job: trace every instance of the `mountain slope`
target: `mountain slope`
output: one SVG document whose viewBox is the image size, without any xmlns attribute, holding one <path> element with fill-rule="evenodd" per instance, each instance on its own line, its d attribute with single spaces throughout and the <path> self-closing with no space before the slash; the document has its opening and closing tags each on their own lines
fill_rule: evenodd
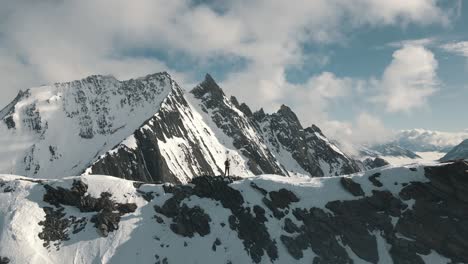
<svg viewBox="0 0 468 264">
<path fill-rule="evenodd" d="M 344 154 L 315 127 L 303 129 L 294 113 L 285 106 L 277 114 L 265 115 L 264 119 L 251 112 L 247 105 L 238 103 L 236 98 L 228 99 L 222 90 L 208 74 L 204 81 L 189 93 L 185 93 L 166 72 L 127 81 L 120 81 L 108 76 L 93 76 L 79 81 L 29 89 L 18 97 L 1 112 L 0 130 L 5 136 L 0 139 L 8 147 L 0 150 L 0 172 L 36 177 L 57 177 L 76 174 L 101 174 L 148 182 L 185 183 L 197 175 L 222 175 L 224 159 L 229 158 L 232 164 L 232 174 L 245 176 L 263 174 L 289 175 L 296 173 L 314 176 L 329 176 L 359 171 L 356 162 Z"/>
<path fill-rule="evenodd" d="M 222 166 L 228 154 L 233 164 L 232 173 L 246 176 L 253 175 L 246 164 L 246 159 L 230 143 L 231 139 L 217 131 L 215 126 L 207 124 L 204 118 L 186 98 L 182 89 L 175 84 L 171 93 L 163 102 L 159 111 L 128 138 L 133 143 L 130 147 L 124 142 L 103 155 L 86 170 L 86 174 L 99 174 L 112 175 L 147 182 L 172 182 L 177 183 L 186 182 L 198 175 L 219 175 L 223 173 Z"/>
<path fill-rule="evenodd" d="M 61 175 L 78 175 L 95 159 L 113 146 L 118 144 L 131 134 L 140 125 L 157 111 L 161 103 L 171 91 L 172 80 L 166 72 L 126 81 L 119 81 L 110 76 L 91 76 L 82 80 L 34 88 L 21 92 L 14 101 L 1 111 L 0 132 L 2 136 L 0 140 L 0 171 L 4 173 L 12 173 L 34 177 L 57 177 Z"/>
<path fill-rule="evenodd" d="M 463 141 L 458 145 L 456 146 L 451 150 L 443 157 L 442 156 L 441 161 L 455 160 L 458 159 L 468 159 L 468 139 L 467 139 Z"/>
<path fill-rule="evenodd" d="M 9 175 L 0 175 L 0 259 L 18 263 L 185 263 L 321 263 L 468 263 L 468 235 L 466 225 L 468 218 L 468 164 L 463 162 L 444 164 L 415 165 L 403 167 L 387 167 L 349 176 L 317 178 L 267 175 L 239 180 L 221 177 L 197 177 L 188 185 L 158 185 L 146 184 L 105 176 L 72 177 L 59 180 L 41 180 Z"/>
<path fill-rule="evenodd" d="M 344 153 L 335 145 L 326 138 L 318 127 L 314 125 L 304 129 L 296 115 L 289 107 L 282 105 L 280 109 L 275 113 L 271 114 L 266 114 L 261 111 L 254 113 L 254 118 L 267 141 L 269 147 L 280 162 L 288 172 L 301 172 L 305 174 L 320 176 L 334 176 L 353 173 L 359 170 L 358 164 Z"/>
</svg>

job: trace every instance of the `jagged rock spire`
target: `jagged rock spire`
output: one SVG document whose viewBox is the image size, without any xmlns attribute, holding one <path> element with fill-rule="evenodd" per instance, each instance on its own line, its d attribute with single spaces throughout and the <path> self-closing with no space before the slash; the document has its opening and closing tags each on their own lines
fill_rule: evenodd
<svg viewBox="0 0 468 264">
<path fill-rule="evenodd" d="M 300 122 L 297 116 L 291 109 L 291 108 L 283 104 L 282 104 L 280 108 L 277 112 L 278 115 L 280 115 L 298 125 L 301 126 Z"/>
<path fill-rule="evenodd" d="M 225 95 L 223 91 L 212 77 L 211 75 L 207 73 L 204 80 L 196 87 L 192 90 L 192 92 L 195 96 L 200 97 L 208 93 L 211 93 L 212 97 L 212 99 L 216 99 L 216 98 L 220 99 L 224 97 L 224 95 Z"/>
</svg>

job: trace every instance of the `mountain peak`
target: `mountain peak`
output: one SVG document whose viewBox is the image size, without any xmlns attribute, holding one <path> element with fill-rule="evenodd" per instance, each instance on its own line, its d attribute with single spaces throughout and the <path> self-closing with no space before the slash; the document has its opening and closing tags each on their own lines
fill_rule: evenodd
<svg viewBox="0 0 468 264">
<path fill-rule="evenodd" d="M 212 76 L 208 73 L 205 74 L 204 82 L 210 82 L 216 84 L 216 82 Z"/>
<path fill-rule="evenodd" d="M 314 124 L 311 124 L 313 125 L 309 128 L 314 132 L 316 132 L 322 135 L 323 135 L 323 134 L 320 128 Z"/>
<path fill-rule="evenodd" d="M 260 109 L 254 112 L 253 114 L 254 118 L 258 121 L 260 121 L 264 118 L 265 118 L 266 115 L 263 108 L 260 108 Z"/>
<path fill-rule="evenodd" d="M 292 110 L 291 108 L 283 104 L 282 104 L 277 112 L 277 114 L 282 116 L 292 121 L 297 124 L 300 124 L 300 122 L 297 116 Z"/>
<path fill-rule="evenodd" d="M 191 91 L 195 96 L 200 97 L 204 96 L 205 94 L 210 93 L 213 99 L 214 98 L 223 98 L 225 95 L 223 91 L 212 77 L 211 75 L 207 73 L 204 80 L 197 86 Z"/>
</svg>

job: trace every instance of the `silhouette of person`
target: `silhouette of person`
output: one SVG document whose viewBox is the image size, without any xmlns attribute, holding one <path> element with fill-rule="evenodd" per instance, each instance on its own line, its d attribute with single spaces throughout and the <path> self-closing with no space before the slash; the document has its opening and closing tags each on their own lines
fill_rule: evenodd
<svg viewBox="0 0 468 264">
<path fill-rule="evenodd" d="M 230 170 L 230 162 L 229 158 L 226 158 L 226 161 L 224 163 L 225 167 L 225 171 L 224 175 L 227 176 L 229 176 Z"/>
</svg>

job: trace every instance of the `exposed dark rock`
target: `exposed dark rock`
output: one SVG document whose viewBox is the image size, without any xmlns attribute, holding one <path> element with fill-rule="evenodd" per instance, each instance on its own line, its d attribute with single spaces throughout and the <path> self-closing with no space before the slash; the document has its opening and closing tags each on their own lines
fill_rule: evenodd
<svg viewBox="0 0 468 264">
<path fill-rule="evenodd" d="M 383 185 L 378 179 L 381 175 L 381 173 L 374 173 L 373 175 L 369 176 L 369 180 L 371 181 L 374 186 L 378 187 L 382 187 Z"/>
<path fill-rule="evenodd" d="M 1 192 L 2 190 L 5 193 L 13 192 L 15 191 L 14 187 L 12 187 L 9 183 L 4 181 L 0 179 L 0 188 L 2 188 Z"/>
<path fill-rule="evenodd" d="M 44 207 L 43 209 L 46 215 L 46 219 L 38 224 L 44 226 L 42 232 L 38 236 L 45 241 L 44 246 L 48 247 L 51 241 L 63 241 L 69 239 L 68 228 L 73 227 L 72 233 L 76 234 L 85 228 L 87 222 L 86 218 L 78 218 L 72 215 L 68 216 L 65 214 L 63 206 L 70 206 L 78 208 L 82 212 L 97 212 L 97 214 L 93 215 L 90 220 L 103 236 L 107 236 L 109 232 L 117 230 L 122 215 L 134 212 L 137 207 L 134 203 L 124 204 L 116 203 L 111 198 L 111 194 L 105 192 L 101 193 L 101 198 L 96 198 L 86 195 L 88 187 L 85 183 L 79 180 L 74 180 L 71 189 L 67 189 L 60 187 L 55 188 L 49 185 L 44 185 L 46 192 L 44 195 L 43 200 L 48 203 L 55 206 L 56 210 L 50 207 Z"/>
<path fill-rule="evenodd" d="M 142 182 L 135 181 L 134 180 L 133 185 L 136 189 L 138 189 L 143 185 L 146 183 Z"/>
<path fill-rule="evenodd" d="M 11 129 L 16 127 L 16 123 L 14 121 L 13 116 L 9 116 L 5 118 L 4 121 L 6 124 L 8 129 Z"/>
<path fill-rule="evenodd" d="M 340 180 L 340 182 L 344 189 L 345 189 L 353 195 L 356 196 L 364 196 L 364 192 L 359 184 L 355 182 L 350 178 L 346 177 L 341 177 Z"/>
<path fill-rule="evenodd" d="M 258 124 L 255 123 L 253 119 L 246 118 L 233 109 L 234 105 L 226 105 L 223 99 L 225 95 L 221 88 L 215 82 L 209 74 L 202 83 L 193 89 L 191 92 L 196 98 L 200 99 L 206 109 L 210 109 L 212 113 L 211 117 L 214 123 L 227 135 L 233 139 L 233 145 L 242 152 L 243 155 L 248 158 L 249 169 L 256 174 L 269 173 L 281 175 L 285 175 L 285 172 L 277 162 L 271 151 L 262 144 L 263 140 L 260 131 L 257 131 Z M 254 138 L 244 133 L 245 129 L 250 129 L 257 132 Z"/>
<path fill-rule="evenodd" d="M 10 263 L 10 259 L 8 257 L 4 257 L 0 256 L 0 264 L 9 264 Z"/>
<path fill-rule="evenodd" d="M 24 92 L 20 90 L 14 100 L 10 103 L 4 108 L 0 110 L 0 119 L 2 119 L 5 123 L 6 124 L 8 129 L 12 129 L 16 127 L 16 123 L 14 122 L 13 115 L 15 112 L 15 106 L 21 99 L 26 98 L 30 95 L 30 91 L 28 90 Z"/>
<path fill-rule="evenodd" d="M 213 251 L 216 251 L 217 246 L 220 246 L 221 245 L 221 241 L 217 238 L 216 239 L 213 243 L 212 248 Z"/>
<path fill-rule="evenodd" d="M 120 214 L 118 213 L 107 210 L 103 210 L 91 218 L 91 221 L 98 230 L 102 236 L 107 237 L 109 233 L 114 231 L 118 229 L 120 220 Z"/>
<path fill-rule="evenodd" d="M 298 202 L 299 200 L 295 194 L 290 191 L 283 188 L 278 191 L 272 191 L 268 193 L 270 200 L 266 197 L 263 198 L 262 201 L 273 213 L 273 214 L 276 218 L 280 219 L 285 216 L 286 213 L 281 209 L 285 209 L 290 207 L 288 206 L 293 202 Z"/>
<path fill-rule="evenodd" d="M 267 219 L 265 216 L 265 210 L 259 206 L 249 207 L 244 207 L 244 200 L 242 194 L 237 190 L 232 188 L 228 185 L 238 178 L 226 177 L 218 177 L 202 176 L 197 177 L 192 180 L 193 187 L 185 186 L 165 186 L 165 191 L 174 194 L 161 206 L 154 206 L 155 211 L 170 218 L 175 222 L 182 223 L 182 227 L 183 232 L 171 225 L 171 230 L 176 233 L 191 234 L 191 232 L 184 232 L 188 229 L 190 231 L 194 229 L 189 227 L 192 223 L 184 223 L 184 217 L 178 216 L 180 211 L 189 211 L 185 204 L 181 204 L 182 200 L 193 195 L 203 198 L 207 198 L 219 201 L 224 208 L 230 209 L 232 214 L 229 218 L 229 224 L 230 228 L 238 233 L 238 237 L 242 240 L 245 248 L 251 257 L 253 262 L 259 263 L 264 255 L 267 254 L 271 261 L 273 261 L 278 258 L 276 242 L 272 240 L 265 225 Z M 200 217 L 202 221 L 206 223 L 206 218 Z M 204 215 L 200 212 L 196 213 L 200 215 Z M 252 215 L 251 210 L 256 215 Z"/>
<path fill-rule="evenodd" d="M 263 195 L 265 196 L 268 192 L 264 189 L 260 187 L 256 184 L 253 181 L 252 183 L 251 181 L 250 186 L 253 188 L 257 190 Z"/>
<path fill-rule="evenodd" d="M 290 152 L 294 160 L 306 171 L 313 177 L 328 175 L 334 176 L 353 173 L 359 171 L 358 163 L 341 153 L 336 152 L 336 147 L 331 144 L 325 137 L 318 127 L 315 126 L 304 128 L 294 112 L 288 107 L 283 104 L 276 113 L 271 114 L 267 114 L 260 112 L 254 114 L 254 118 L 260 127 L 273 152 L 279 153 L 283 151 Z M 324 171 L 320 164 L 325 163 L 330 164 L 329 171 Z"/>
<path fill-rule="evenodd" d="M 178 209 L 177 215 L 173 216 L 173 222 L 170 226 L 171 230 L 175 233 L 181 235 L 185 237 L 192 237 L 197 232 L 200 236 L 204 236 L 210 233 L 210 227 L 209 223 L 211 219 L 204 211 L 203 209 L 198 206 L 191 208 L 184 204 Z"/>
<path fill-rule="evenodd" d="M 468 229 L 466 227 L 468 216 L 468 204 L 465 195 L 468 190 L 468 173 L 466 172 L 468 165 L 466 162 L 461 161 L 443 166 L 425 167 L 425 174 L 431 181 L 426 183 L 417 182 L 413 182 L 403 188 L 399 195 L 405 200 L 414 199 L 414 204 L 412 210 L 406 210 L 398 222 L 396 228 L 397 231 L 406 237 L 417 242 L 403 248 L 413 247 L 415 252 L 422 254 L 428 254 L 428 249 L 432 249 L 445 256 L 450 258 L 454 263 L 468 263 Z M 401 259 L 400 264 L 419 258 L 413 254 L 408 257 L 408 249 L 404 252 L 399 251 L 393 252 L 396 258 Z"/>
<path fill-rule="evenodd" d="M 145 192 L 138 190 L 136 191 L 140 194 L 141 194 L 144 199 L 149 202 L 154 199 L 154 196 L 152 192 Z"/>
<path fill-rule="evenodd" d="M 377 157 L 373 159 L 372 158 L 368 158 L 363 161 L 363 163 L 366 169 L 370 170 L 371 169 L 377 168 L 389 165 L 389 163 L 385 160 L 379 157 Z"/>
<path fill-rule="evenodd" d="M 240 107 L 239 103 L 236 97 L 235 96 L 231 96 L 230 99 L 231 104 L 235 107 L 238 108 Z"/>
<path fill-rule="evenodd" d="M 303 256 L 303 250 L 307 249 L 308 247 L 308 241 L 307 243 L 308 238 L 306 236 L 300 235 L 296 237 L 292 237 L 284 235 L 281 235 L 280 239 L 287 249 L 290 255 L 297 260 L 300 260 Z"/>
<path fill-rule="evenodd" d="M 303 222 L 303 224 L 300 228 L 300 233 L 295 236 L 282 236 L 281 240 L 288 250 L 288 251 L 294 258 L 299 259 L 303 257 L 303 249 L 312 248 L 315 254 L 319 256 L 317 261 L 322 261 L 316 263 L 351 263 L 351 260 L 347 254 L 345 249 L 340 245 L 336 239 L 337 233 L 334 231 L 330 217 L 323 210 L 316 208 L 311 208 L 310 210 L 302 209 L 294 209 L 293 213 L 297 220 Z"/>
<path fill-rule="evenodd" d="M 352 263 L 352 262 L 342 245 L 348 245 L 356 255 L 365 260 L 372 263 L 377 263 L 379 259 L 376 239 L 370 232 L 377 229 L 387 237 L 393 237 L 393 226 L 389 216 L 398 216 L 405 207 L 398 199 L 394 197 L 388 192 L 374 191 L 372 196 L 350 201 L 337 201 L 329 202 L 326 206 L 333 214 L 328 214 L 323 210 L 318 208 L 304 209 L 294 209 L 293 213 L 297 220 L 302 221 L 304 225 L 297 228 L 292 227 L 297 235 L 293 236 L 282 236 L 281 240 L 293 257 L 300 259 L 303 255 L 303 250 L 311 248 L 318 256 L 314 263 Z M 337 236 L 340 240 L 336 240 Z"/>
<path fill-rule="evenodd" d="M 464 161 L 459 161 L 452 164 L 448 164 L 443 166 L 425 167 L 425 174 L 431 181 L 431 185 L 437 189 L 443 192 L 453 194 L 459 199 L 464 202 L 468 202 L 468 162 Z"/>
<path fill-rule="evenodd" d="M 172 183 L 179 184 L 185 175 L 175 175 L 176 172 L 170 170 L 168 164 L 177 161 L 166 160 L 161 153 L 159 146 L 161 142 L 166 142 L 175 138 L 181 138 L 186 140 L 188 146 L 184 153 L 186 161 L 195 166 L 186 167 L 194 175 L 208 175 L 212 176 L 222 174 L 221 168 L 212 168 L 208 162 L 215 163 L 213 156 L 206 155 L 201 151 L 200 146 L 206 145 L 203 140 L 199 140 L 191 133 L 195 133 L 187 128 L 186 122 L 191 122 L 191 120 L 185 120 L 183 115 L 190 117 L 192 113 L 180 87 L 175 86 L 172 90 L 171 94 L 164 100 L 159 111 L 150 119 L 143 124 L 140 128 L 135 131 L 133 135 L 137 144 L 136 149 L 130 149 L 124 146 L 114 146 L 118 149 L 111 154 L 107 154 L 92 165 L 90 170 L 95 174 L 111 175 L 127 179 L 150 183 L 163 183 L 167 182 Z M 212 87 L 212 93 L 220 96 L 224 96 L 221 90 L 218 91 Z M 197 170 L 192 169 L 198 166 Z"/>
<path fill-rule="evenodd" d="M 258 111 L 254 112 L 254 119 L 258 122 L 264 121 L 263 120 L 266 116 L 265 112 L 264 112 L 263 108 L 260 108 Z"/>
<path fill-rule="evenodd" d="M 247 104 L 243 103 L 239 106 L 239 110 L 243 112 L 247 117 L 253 117 L 253 114 L 251 110 L 248 106 Z"/>
<path fill-rule="evenodd" d="M 287 232 L 291 234 L 297 232 L 299 232 L 299 229 L 293 222 L 290 218 L 286 218 L 284 222 L 285 223 L 283 229 Z"/>
<path fill-rule="evenodd" d="M 81 231 L 85 228 L 87 222 L 87 218 L 79 218 L 72 216 L 67 216 L 64 212 L 64 208 L 60 206 L 57 210 L 51 207 L 44 207 L 43 209 L 46 216 L 44 220 L 38 223 L 38 224 L 43 226 L 42 231 L 38 234 L 39 238 L 45 241 L 43 245 L 45 247 L 49 247 L 51 242 L 59 241 L 65 241 L 70 239 L 68 232 L 70 228 L 73 234 L 79 233 Z M 55 243 L 57 250 L 59 249 L 61 243 Z"/>
<path fill-rule="evenodd" d="M 273 205 L 273 206 L 283 209 L 287 207 L 293 202 L 299 202 L 299 198 L 292 192 L 283 188 L 277 191 L 273 191 L 269 192 L 269 196 Z"/>
</svg>

